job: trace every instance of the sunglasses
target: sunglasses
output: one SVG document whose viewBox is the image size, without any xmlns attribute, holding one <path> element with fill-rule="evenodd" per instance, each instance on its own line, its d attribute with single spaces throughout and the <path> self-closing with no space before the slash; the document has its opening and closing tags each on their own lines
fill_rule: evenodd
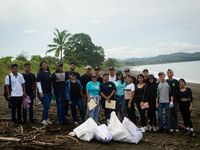
<svg viewBox="0 0 200 150">
<path fill-rule="evenodd" d="M 97 78 L 97 76 L 92 76 L 92 78 Z"/>
</svg>

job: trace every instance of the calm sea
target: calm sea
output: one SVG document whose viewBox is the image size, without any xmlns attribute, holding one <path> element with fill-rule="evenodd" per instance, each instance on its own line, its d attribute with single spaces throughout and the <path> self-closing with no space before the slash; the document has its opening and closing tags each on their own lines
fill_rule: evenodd
<svg viewBox="0 0 200 150">
<path fill-rule="evenodd" d="M 142 71 L 144 69 L 149 69 L 149 71 L 150 73 L 155 75 L 156 78 L 157 76 L 158 72 L 162 71 L 166 73 L 167 69 L 172 69 L 174 72 L 174 77 L 177 79 L 183 78 L 187 81 L 186 82 L 196 83 L 200 83 L 200 61 L 193 61 L 191 62 L 182 62 L 176 63 L 160 64 L 152 65 L 136 66 L 132 68 L 130 68 L 134 71 Z"/>
</svg>

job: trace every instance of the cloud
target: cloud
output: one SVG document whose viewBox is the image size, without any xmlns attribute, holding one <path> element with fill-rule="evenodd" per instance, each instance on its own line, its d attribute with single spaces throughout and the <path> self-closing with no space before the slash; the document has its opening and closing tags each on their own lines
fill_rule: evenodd
<svg viewBox="0 0 200 150">
<path fill-rule="evenodd" d="M 200 44 L 195 44 L 184 42 L 175 42 L 171 43 L 159 43 L 157 44 L 153 47 L 136 47 L 124 46 L 108 48 L 105 49 L 105 53 L 107 58 L 118 58 L 122 59 L 134 57 L 135 58 L 148 57 L 152 57 L 163 54 L 167 54 L 179 52 L 190 52 L 188 53 L 196 52 L 200 52 Z"/>
<path fill-rule="evenodd" d="M 25 30 L 21 33 L 28 34 L 39 32 L 39 30 L 37 29 L 27 29 Z"/>
<path fill-rule="evenodd" d="M 94 24 L 102 24 L 108 22 L 105 20 L 97 19 L 93 19 L 91 22 Z"/>
</svg>

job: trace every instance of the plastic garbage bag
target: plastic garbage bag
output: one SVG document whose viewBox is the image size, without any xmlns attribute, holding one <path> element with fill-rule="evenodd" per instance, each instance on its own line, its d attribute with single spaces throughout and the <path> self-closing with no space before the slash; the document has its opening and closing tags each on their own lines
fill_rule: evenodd
<svg viewBox="0 0 200 150">
<path fill-rule="evenodd" d="M 130 143 L 134 143 L 132 136 L 129 132 L 122 124 L 117 117 L 115 112 L 113 111 L 111 114 L 110 123 L 108 127 L 108 129 L 112 135 L 113 136 L 113 140 L 115 141 L 126 142 Z"/>
<path fill-rule="evenodd" d="M 79 139 L 84 140 L 82 141 L 87 141 L 87 142 L 91 141 L 94 137 L 96 130 L 96 129 L 98 126 L 95 121 L 91 118 L 88 119 L 83 123 L 79 126 L 73 130 L 73 131 Z"/>
<path fill-rule="evenodd" d="M 140 142 L 142 140 L 143 136 L 143 135 L 140 129 L 138 128 L 137 127 L 134 123 L 127 118 L 125 117 L 122 123 L 124 127 L 128 130 L 132 137 L 133 143 L 137 143 L 136 144 Z"/>
<path fill-rule="evenodd" d="M 101 125 L 96 128 L 95 134 L 95 138 L 97 141 L 104 142 L 106 143 L 111 141 L 112 139 L 112 135 L 109 131 L 107 126 L 104 124 Z"/>
</svg>

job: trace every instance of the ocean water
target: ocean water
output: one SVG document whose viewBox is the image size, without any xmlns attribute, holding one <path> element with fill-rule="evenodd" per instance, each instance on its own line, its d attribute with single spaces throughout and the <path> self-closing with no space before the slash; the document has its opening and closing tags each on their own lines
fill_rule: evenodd
<svg viewBox="0 0 200 150">
<path fill-rule="evenodd" d="M 142 71 L 144 69 L 148 69 L 150 73 L 150 74 L 154 74 L 155 77 L 158 77 L 158 73 L 162 71 L 166 73 L 168 69 L 172 69 L 174 72 L 174 78 L 178 79 L 183 78 L 187 81 L 185 82 L 198 83 L 200 84 L 200 61 L 193 61 L 191 62 L 180 62 L 176 63 L 158 64 L 152 65 L 136 66 L 131 68 L 131 70 L 136 71 Z"/>
</svg>

